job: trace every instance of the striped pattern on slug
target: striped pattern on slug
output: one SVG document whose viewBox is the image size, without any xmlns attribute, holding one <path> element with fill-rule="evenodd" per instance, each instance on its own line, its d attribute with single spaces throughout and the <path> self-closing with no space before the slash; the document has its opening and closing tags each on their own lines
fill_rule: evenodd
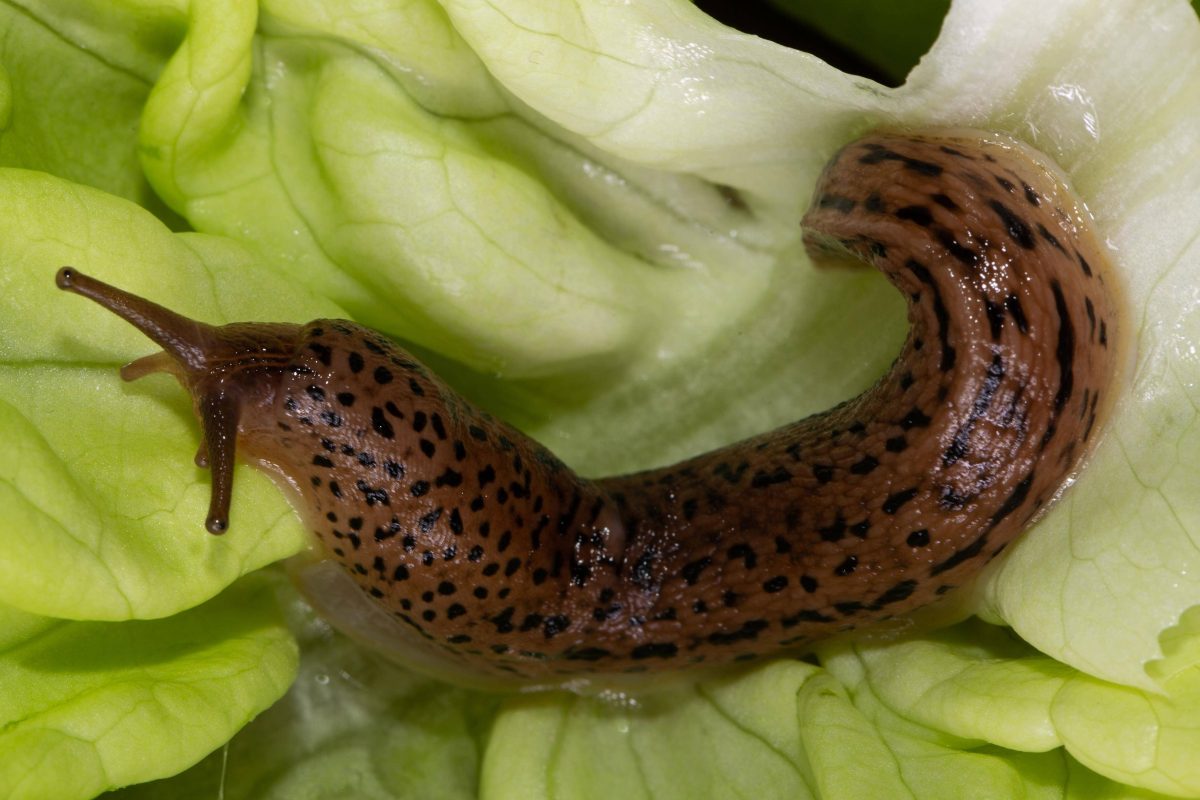
<svg viewBox="0 0 1200 800">
<path fill-rule="evenodd" d="M 418 361 L 378 334 L 343 320 L 319 320 L 304 326 L 262 326 L 269 344 L 254 340 L 253 325 L 203 327 L 204 364 L 166 363 L 154 355 L 127 377 L 170 368 L 193 394 L 214 469 L 214 504 L 209 528 L 222 529 L 228 504 L 228 432 L 244 457 L 275 472 L 300 493 L 300 510 L 325 549 L 391 622 L 371 635 L 397 638 L 465 674 L 544 685 L 590 674 L 659 671 L 762 657 L 925 605 L 967 580 L 1000 551 L 1053 499 L 1095 438 L 1116 370 L 1116 315 L 1107 262 L 1069 192 L 1049 167 L 1012 140 L 976 132 L 873 134 L 844 148 L 825 170 L 804 223 L 809 250 L 851 254 L 880 268 L 909 301 L 910 335 L 891 371 L 865 394 L 827 412 L 666 468 L 596 481 L 581 479 L 538 444 L 466 403 Z M 114 308 L 170 351 L 177 321 L 150 324 L 160 308 L 72 272 L 59 283 Z"/>
</svg>

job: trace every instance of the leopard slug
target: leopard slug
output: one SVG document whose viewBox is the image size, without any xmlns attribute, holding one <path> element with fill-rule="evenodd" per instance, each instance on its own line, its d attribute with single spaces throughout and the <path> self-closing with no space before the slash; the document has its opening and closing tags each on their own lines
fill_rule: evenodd
<svg viewBox="0 0 1200 800">
<path fill-rule="evenodd" d="M 319 542 L 320 557 L 373 617 L 358 633 L 433 670 L 520 684 L 565 682 L 578 677 L 721 664 L 778 653 L 930 603 L 981 570 L 1061 491 L 1095 436 L 1116 369 L 1114 292 L 1106 259 L 1068 189 L 1044 160 L 1009 138 L 974 131 L 876 133 L 842 148 L 822 174 L 803 224 L 809 252 L 850 254 L 879 268 L 907 299 L 911 332 L 891 370 L 870 391 L 825 413 L 667 467 L 594 481 L 581 478 L 535 441 L 466 403 L 415 358 L 381 335 L 347 321 L 209 326 L 64 267 L 57 286 L 87 296 L 127 320 L 164 349 L 121 370 L 127 381 L 162 370 L 173 374 L 192 395 L 204 436 L 197 463 L 211 466 L 213 482 L 207 528 L 215 534 L 227 529 L 235 454 L 271 472 L 288 490 Z"/>
</svg>

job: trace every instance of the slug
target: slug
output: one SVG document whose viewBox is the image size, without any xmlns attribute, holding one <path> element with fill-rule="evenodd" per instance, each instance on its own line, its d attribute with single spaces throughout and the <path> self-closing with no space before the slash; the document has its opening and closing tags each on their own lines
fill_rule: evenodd
<svg viewBox="0 0 1200 800">
<path fill-rule="evenodd" d="M 345 320 L 206 326 L 64 266 L 56 284 L 93 300 L 129 321 L 164 350 L 123 367 L 125 380 L 168 371 L 191 393 L 204 436 L 197 462 L 213 471 L 208 531 L 227 530 L 235 454 L 266 470 L 291 492 L 318 541 L 324 568 L 314 583 L 355 587 L 327 605 L 349 619 L 369 608 L 359 634 L 436 672 L 518 684 L 552 684 L 618 673 L 667 671 L 798 651 L 819 639 L 927 605 L 974 575 L 1033 520 L 1069 481 L 1096 434 L 1117 367 L 1114 292 L 1106 259 L 1068 189 L 1041 157 L 1009 138 L 973 131 L 875 133 L 843 148 L 823 172 L 802 225 L 809 252 L 850 254 L 879 268 L 907 299 L 911 331 L 891 370 L 868 392 L 826 412 L 671 466 L 597 481 L 582 479 L 539 444 L 467 403 L 416 359 L 380 334 Z"/>
</svg>

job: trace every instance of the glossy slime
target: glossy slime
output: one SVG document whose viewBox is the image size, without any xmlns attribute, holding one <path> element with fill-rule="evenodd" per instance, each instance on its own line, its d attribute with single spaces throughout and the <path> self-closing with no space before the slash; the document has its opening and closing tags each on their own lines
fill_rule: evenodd
<svg viewBox="0 0 1200 800">
<path fill-rule="evenodd" d="M 161 370 L 174 374 L 191 394 L 204 432 L 197 463 L 211 465 L 213 484 L 207 528 L 217 534 L 227 527 L 235 453 L 272 473 L 291 492 L 323 555 L 358 600 L 323 601 L 361 636 L 432 668 L 487 681 L 554 684 L 592 675 L 723 664 L 793 650 L 829 635 L 910 611 L 962 584 L 1005 547 L 1063 488 L 1095 435 L 1115 371 L 1114 302 L 1105 258 L 1071 195 L 1052 169 L 1012 139 L 970 131 L 871 135 L 844 148 L 825 169 L 803 223 L 809 251 L 848 253 L 880 268 L 909 302 L 910 334 L 891 370 L 869 392 L 824 413 L 666 468 L 594 481 L 582 479 L 534 441 L 468 404 L 416 360 L 380 334 L 346 321 L 208 326 L 65 268 L 56 282 L 124 317 L 164 349 L 121 370 L 127 381 Z"/>
</svg>

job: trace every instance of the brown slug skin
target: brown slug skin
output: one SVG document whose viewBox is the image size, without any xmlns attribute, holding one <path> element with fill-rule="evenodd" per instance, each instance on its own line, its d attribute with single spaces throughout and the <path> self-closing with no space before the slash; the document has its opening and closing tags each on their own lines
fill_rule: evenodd
<svg viewBox="0 0 1200 800">
<path fill-rule="evenodd" d="M 399 635 L 464 675 L 548 685 L 594 674 L 672 670 L 695 664 L 714 665 L 774 654 L 927 604 L 975 575 L 1057 495 L 1095 437 L 1116 367 L 1114 301 L 1107 263 L 1074 200 L 1053 171 L 1013 140 L 974 131 L 873 134 L 844 148 L 824 171 L 803 224 L 809 250 L 847 252 L 878 267 L 909 301 L 910 334 L 892 370 L 870 390 L 836 409 L 668 467 L 594 482 L 580 478 L 540 445 L 468 404 L 416 360 L 381 335 L 347 321 L 320 320 L 304 325 L 202 325 L 64 267 L 57 284 L 100 302 L 135 324 L 167 351 L 128 365 L 126 379 L 166 369 L 192 393 L 205 438 L 198 460 L 214 469 L 210 531 L 226 529 L 234 451 L 296 488 L 301 512 L 327 552 L 388 617 Z"/>
</svg>

